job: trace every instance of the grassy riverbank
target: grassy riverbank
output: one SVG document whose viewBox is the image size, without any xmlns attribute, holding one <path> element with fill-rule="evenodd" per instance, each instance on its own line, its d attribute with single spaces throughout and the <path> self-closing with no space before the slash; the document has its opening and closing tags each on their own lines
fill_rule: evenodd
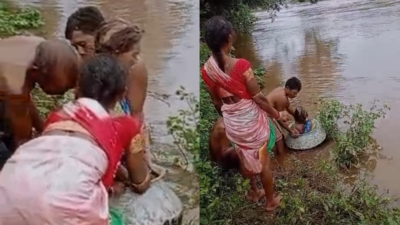
<svg viewBox="0 0 400 225">
<path fill-rule="evenodd" d="M 322 102 L 319 117 L 328 133 L 336 142 L 333 152 L 335 153 L 333 159 L 317 159 L 301 161 L 292 156 L 288 159 L 287 168 L 278 168 L 274 170 L 276 190 L 283 195 L 282 207 L 274 212 L 269 214 L 264 212 L 261 204 L 251 204 L 243 199 L 249 183 L 236 174 L 223 174 L 208 160 L 208 140 L 211 129 L 218 116 L 202 81 L 201 80 L 200 101 L 200 155 L 197 166 L 200 174 L 201 224 L 274 224 L 278 225 L 303 224 L 329 225 L 334 224 L 376 224 L 383 225 L 400 224 L 400 211 L 388 207 L 393 200 L 388 197 L 377 194 L 376 187 L 369 184 L 364 180 L 358 180 L 350 187 L 343 184 L 339 171 L 339 166 L 356 163 L 358 158 L 365 153 L 366 144 L 358 148 L 360 141 L 369 143 L 374 121 L 383 115 L 384 111 L 376 107 L 370 110 L 366 110 L 361 106 L 347 106 L 335 101 Z M 353 129 L 347 129 L 343 131 L 338 131 L 337 126 L 339 120 L 346 116 L 354 123 Z M 204 63 L 210 53 L 205 45 L 201 45 L 200 54 L 200 66 Z M 351 111 L 350 116 L 346 114 Z"/>
</svg>

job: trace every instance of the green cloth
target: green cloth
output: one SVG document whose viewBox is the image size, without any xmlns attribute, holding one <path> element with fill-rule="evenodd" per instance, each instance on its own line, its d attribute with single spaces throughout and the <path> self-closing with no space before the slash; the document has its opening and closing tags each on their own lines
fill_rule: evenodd
<svg viewBox="0 0 400 225">
<path fill-rule="evenodd" d="M 268 120 L 269 122 L 270 134 L 267 146 L 267 151 L 269 155 L 273 158 L 274 156 L 274 152 L 273 150 L 275 146 L 276 140 L 276 132 L 274 124 L 270 118 Z M 235 143 L 231 141 L 232 146 L 236 149 L 236 145 Z"/>
<path fill-rule="evenodd" d="M 269 123 L 270 131 L 270 135 L 267 147 L 267 151 L 272 158 L 274 157 L 274 153 L 273 149 L 274 149 L 276 141 L 276 132 L 274 124 L 270 118 L 268 119 Z"/>
<path fill-rule="evenodd" d="M 109 212 L 111 220 L 111 221 L 110 225 L 124 225 L 124 221 L 123 214 L 119 211 L 116 209 L 110 208 Z"/>
</svg>

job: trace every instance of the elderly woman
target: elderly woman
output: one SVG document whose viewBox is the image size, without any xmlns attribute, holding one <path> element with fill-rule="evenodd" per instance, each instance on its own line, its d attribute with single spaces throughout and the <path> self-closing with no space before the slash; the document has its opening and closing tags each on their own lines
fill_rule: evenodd
<svg viewBox="0 0 400 225">
<path fill-rule="evenodd" d="M 56 40 L 46 40 L 42 38 L 34 36 L 15 36 L 9 38 L 0 40 L 0 135 L 1 141 L 8 148 L 0 154 L 0 168 L 12 152 L 20 145 L 31 139 L 32 135 L 32 128 L 35 128 L 39 133 L 43 131 L 43 123 L 34 104 L 31 99 L 31 92 L 37 83 L 44 92 L 50 95 L 58 95 L 63 94 L 70 89 L 75 87 L 78 77 L 78 67 L 79 59 L 74 48 L 71 47 L 67 42 Z"/>
<path fill-rule="evenodd" d="M 108 196 L 107 191 L 113 195 L 114 178 L 123 150 L 132 148 L 135 138 L 139 133 L 141 125 L 141 120 L 130 116 L 114 116 L 112 110 L 118 101 L 125 96 L 126 86 L 126 72 L 114 57 L 105 55 L 100 55 L 91 59 L 82 67 L 81 78 L 78 85 L 77 100 L 66 104 L 58 111 L 51 114 L 47 122 L 42 136 L 32 140 L 19 147 L 15 154 L 8 160 L 0 174 L 0 224 L 30 224 L 71 225 L 82 224 L 105 225 L 109 224 Z M 128 168 L 130 181 L 129 185 L 137 191 L 142 192 L 147 188 L 142 185 L 148 181 L 150 176 L 146 163 L 138 152 L 133 158 L 131 154 L 126 155 L 134 166 Z"/>
<path fill-rule="evenodd" d="M 144 123 L 141 128 L 141 133 L 135 141 L 135 145 L 127 155 L 141 157 L 140 154 L 144 154 L 150 170 L 152 171 L 153 179 L 149 188 L 146 193 L 138 194 L 131 192 L 126 192 L 119 198 L 115 198 L 111 200 L 112 205 L 124 210 L 125 218 L 127 224 L 136 224 L 140 225 L 149 224 L 179 224 L 182 219 L 181 211 L 182 207 L 180 200 L 176 195 L 161 179 L 165 171 L 151 162 L 149 151 L 149 135 Z M 144 61 L 140 57 L 140 42 L 144 31 L 137 26 L 120 19 L 115 19 L 106 23 L 99 29 L 96 39 L 97 53 L 106 53 L 114 55 L 128 70 L 127 92 L 124 99 L 120 103 L 125 114 L 144 119 L 143 107 L 146 100 L 148 79 L 147 72 Z M 129 158 L 124 158 L 123 163 L 128 168 L 133 165 Z M 121 172 L 118 180 L 124 180 Z"/>
</svg>

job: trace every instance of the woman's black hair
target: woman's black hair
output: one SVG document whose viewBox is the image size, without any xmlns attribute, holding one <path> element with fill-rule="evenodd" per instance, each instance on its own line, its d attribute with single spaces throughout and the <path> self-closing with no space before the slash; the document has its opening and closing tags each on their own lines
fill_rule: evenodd
<svg viewBox="0 0 400 225">
<path fill-rule="evenodd" d="M 78 84 L 79 89 L 81 96 L 79 97 L 84 97 L 94 99 L 98 101 L 104 108 L 108 107 L 116 101 L 118 96 L 122 95 L 126 89 L 127 72 L 123 66 L 119 62 L 115 57 L 109 54 L 99 54 L 84 63 L 81 68 L 81 77 Z"/>
<path fill-rule="evenodd" d="M 300 106 L 301 107 L 297 107 L 294 114 L 294 118 L 296 122 L 301 123 L 305 123 L 307 119 L 305 112 L 306 112 L 304 108 Z"/>
<path fill-rule="evenodd" d="M 107 22 L 102 25 L 99 29 L 95 39 L 95 46 L 97 46 L 96 53 L 103 53 L 120 54 L 128 52 L 131 50 L 133 45 L 140 42 L 144 31 L 138 25 L 132 24 L 124 20 L 120 19 L 115 19 Z"/>
<path fill-rule="evenodd" d="M 225 63 L 223 59 L 222 47 L 228 43 L 230 35 L 232 35 L 234 31 L 231 23 L 222 17 L 218 16 L 214 16 L 206 22 L 205 27 L 205 40 L 209 48 L 213 54 L 217 62 L 220 69 L 225 72 Z"/>
</svg>

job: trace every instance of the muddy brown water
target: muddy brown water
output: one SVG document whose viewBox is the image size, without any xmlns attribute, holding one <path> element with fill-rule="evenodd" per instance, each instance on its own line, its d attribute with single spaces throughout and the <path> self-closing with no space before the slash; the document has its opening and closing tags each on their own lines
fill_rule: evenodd
<svg viewBox="0 0 400 225">
<path fill-rule="evenodd" d="M 105 0 L 23 0 L 17 2 L 23 5 L 33 5 L 40 8 L 45 20 L 45 25 L 42 29 L 46 37 L 63 37 L 66 21 L 69 15 L 80 6 L 94 5 L 99 7 L 108 18 L 119 17 L 140 25 L 146 30 L 143 39 L 141 49 L 149 71 L 149 88 L 150 93 L 145 106 L 146 117 L 151 127 L 151 135 L 154 143 L 152 150 L 159 159 L 159 163 L 167 167 L 170 172 L 166 177 L 169 182 L 179 194 L 187 208 L 193 208 L 197 203 L 193 198 L 198 191 L 198 184 L 196 176 L 177 167 L 172 161 L 182 156 L 172 144 L 173 140 L 167 131 L 166 121 L 169 116 L 176 115 L 178 110 L 187 107 L 185 103 L 176 98 L 175 92 L 180 86 L 184 86 L 188 92 L 193 92 L 197 97 L 199 93 L 198 70 L 199 20 L 198 16 L 199 6 L 198 1 L 184 0 L 121 0 L 115 1 Z M 171 96 L 163 101 L 158 100 L 163 96 Z"/>
<path fill-rule="evenodd" d="M 297 100 L 303 105 L 313 111 L 315 102 L 320 98 L 334 98 L 346 103 L 361 103 L 368 107 L 375 98 L 388 104 L 391 108 L 385 119 L 378 120 L 376 124 L 377 128 L 373 135 L 382 149 L 376 157 L 372 156 L 365 160 L 361 170 L 372 172 L 371 183 L 379 185 L 380 191 L 396 195 L 400 194 L 400 180 L 393 176 L 400 168 L 399 134 L 400 130 L 400 64 L 398 58 L 400 54 L 400 2 L 392 0 L 372 1 L 350 0 L 327 0 L 311 6 L 309 3 L 291 5 L 277 14 L 277 18 L 272 23 L 268 12 L 257 12 L 258 19 L 252 36 L 240 36 L 235 47 L 237 54 L 250 60 L 255 66 L 262 65 L 267 68 L 266 81 L 266 91 L 270 90 L 277 86 L 283 79 L 296 76 L 302 80 L 303 88 Z M 319 153 L 328 156 L 329 146 L 324 146 L 318 151 L 303 153 L 303 157 L 313 157 Z"/>
</svg>

